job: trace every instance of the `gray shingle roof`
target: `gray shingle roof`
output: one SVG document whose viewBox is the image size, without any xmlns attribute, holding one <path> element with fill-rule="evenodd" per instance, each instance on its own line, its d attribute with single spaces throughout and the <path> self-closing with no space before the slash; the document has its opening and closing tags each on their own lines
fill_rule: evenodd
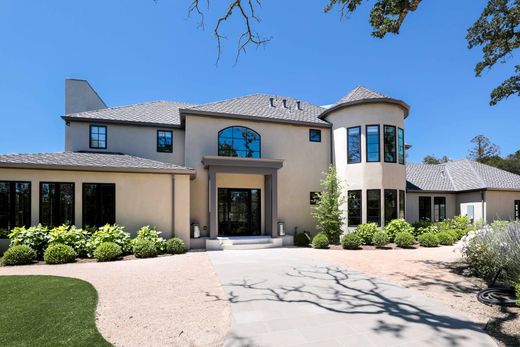
<svg viewBox="0 0 520 347">
<path fill-rule="evenodd" d="M 317 117 L 326 109 L 316 105 L 289 97 L 275 96 L 267 94 L 254 94 L 246 96 L 229 99 L 211 103 L 194 106 L 181 111 L 181 113 L 208 113 L 223 114 L 271 120 L 307 123 L 319 125 L 329 125 Z M 270 103 L 272 97 L 274 102 L 274 108 Z M 300 101 L 300 109 L 298 109 L 297 102 Z M 283 104 L 283 100 L 286 100 L 286 108 Z"/>
<path fill-rule="evenodd" d="M 370 90 L 362 86 L 358 86 L 350 92 L 339 100 L 337 103 L 338 104 L 356 101 L 369 99 L 373 99 L 390 98 L 380 93 Z"/>
<path fill-rule="evenodd" d="M 407 164 L 406 168 L 407 188 L 409 190 L 442 191 L 463 191 L 483 189 L 501 189 L 520 190 L 520 176 L 491 166 L 468 160 L 459 160 L 436 165 L 424 164 Z"/>
<path fill-rule="evenodd" d="M 176 173 L 194 174 L 195 171 L 192 169 L 168 163 L 128 155 L 112 153 L 72 152 L 59 152 L 57 153 L 17 154 L 4 154 L 0 155 L 0 167 L 9 168 L 33 168 L 83 170 L 103 171 L 138 172 L 153 172 Z"/>
</svg>

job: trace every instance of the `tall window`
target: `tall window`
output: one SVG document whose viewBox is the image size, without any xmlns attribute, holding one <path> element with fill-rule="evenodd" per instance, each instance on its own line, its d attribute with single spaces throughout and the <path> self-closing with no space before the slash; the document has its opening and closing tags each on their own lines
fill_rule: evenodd
<svg viewBox="0 0 520 347">
<path fill-rule="evenodd" d="M 321 142 L 321 130 L 317 129 L 309 129 L 309 141 L 312 142 Z"/>
<path fill-rule="evenodd" d="M 115 184 L 93 183 L 83 183 L 83 227 L 98 227 L 107 224 L 114 224 L 116 220 L 115 216 L 116 212 L 115 201 Z"/>
<path fill-rule="evenodd" d="M 40 182 L 40 223 L 47 226 L 51 226 L 70 225 L 74 224 L 74 183 L 60 183 Z"/>
<path fill-rule="evenodd" d="M 381 190 L 377 189 L 372 190 L 367 190 L 367 223 L 376 223 L 379 227 L 381 224 Z"/>
<path fill-rule="evenodd" d="M 10 230 L 15 227 L 30 226 L 31 224 L 31 182 L 26 182 L 0 181 L 0 229 L 5 230 Z"/>
<path fill-rule="evenodd" d="M 396 127 L 394 126 L 385 125 L 384 128 L 384 161 L 386 162 L 390 162 L 395 163 L 396 161 Z"/>
<path fill-rule="evenodd" d="M 348 226 L 356 226 L 362 223 L 362 190 L 355 190 L 353 191 L 348 191 Z"/>
<path fill-rule="evenodd" d="M 405 151 L 404 134 L 404 130 L 400 128 L 398 128 L 398 160 L 399 164 L 405 164 Z"/>
<path fill-rule="evenodd" d="M 396 219 L 398 214 L 397 207 L 397 190 L 389 190 L 385 189 L 384 191 L 384 195 L 385 217 L 385 224 L 389 223 L 392 220 Z"/>
<path fill-rule="evenodd" d="M 520 220 L 520 200 L 515 200 L 514 203 L 514 219 L 516 220 Z"/>
<path fill-rule="evenodd" d="M 361 163 L 361 127 L 353 127 L 347 129 L 347 152 L 348 158 L 347 156 L 348 163 Z"/>
<path fill-rule="evenodd" d="M 89 144 L 90 148 L 101 149 L 106 149 L 107 147 L 107 130 L 106 126 L 92 125 L 90 125 L 90 131 Z"/>
<path fill-rule="evenodd" d="M 173 151 L 173 136 L 172 131 L 162 130 L 158 130 L 157 133 L 157 152 L 172 153 Z"/>
<path fill-rule="evenodd" d="M 446 198 L 444 197 L 434 197 L 434 221 L 441 221 L 446 219 Z"/>
<path fill-rule="evenodd" d="M 427 196 L 419 196 L 419 220 L 421 220 L 432 221 L 431 214 L 431 197 Z"/>
<path fill-rule="evenodd" d="M 399 218 L 404 219 L 405 219 L 406 215 L 405 208 L 406 208 L 405 195 L 405 191 L 401 190 L 399 190 Z"/>
<path fill-rule="evenodd" d="M 366 125 L 366 162 L 380 162 L 380 129 L 379 125 Z"/>
<path fill-rule="evenodd" d="M 233 126 L 224 129 L 219 132 L 218 139 L 218 155 L 221 156 L 239 157 L 250 158 L 261 158 L 261 138 L 259 134 L 251 129 L 239 126 Z"/>
</svg>

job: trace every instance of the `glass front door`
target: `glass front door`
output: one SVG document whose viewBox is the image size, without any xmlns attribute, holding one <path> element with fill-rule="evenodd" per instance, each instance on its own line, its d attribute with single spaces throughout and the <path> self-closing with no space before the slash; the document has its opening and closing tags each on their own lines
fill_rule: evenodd
<svg viewBox="0 0 520 347">
<path fill-rule="evenodd" d="M 218 232 L 219 236 L 245 236 L 260 235 L 261 231 L 260 193 L 260 189 L 246 189 L 224 188 L 218 188 L 218 218 L 219 228 Z"/>
</svg>

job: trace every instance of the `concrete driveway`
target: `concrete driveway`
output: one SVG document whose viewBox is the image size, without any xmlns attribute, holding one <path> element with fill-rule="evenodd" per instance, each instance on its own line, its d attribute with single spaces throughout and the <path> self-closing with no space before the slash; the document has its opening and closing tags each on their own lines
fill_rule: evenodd
<svg viewBox="0 0 520 347">
<path fill-rule="evenodd" d="M 492 339 L 476 325 L 451 309 L 421 295 L 417 292 L 305 255 L 300 248 L 239 251 L 209 252 L 209 256 L 231 304 L 232 318 L 231 327 L 225 346 L 436 346 L 496 346 Z"/>
</svg>

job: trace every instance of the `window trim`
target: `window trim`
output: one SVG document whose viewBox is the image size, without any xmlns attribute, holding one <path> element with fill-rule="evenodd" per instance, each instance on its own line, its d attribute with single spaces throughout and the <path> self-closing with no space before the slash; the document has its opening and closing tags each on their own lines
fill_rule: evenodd
<svg viewBox="0 0 520 347">
<path fill-rule="evenodd" d="M 71 225 L 75 225 L 75 215 L 76 199 L 75 182 L 66 182 L 58 181 L 60 182 L 50 181 L 40 181 L 39 184 L 39 198 L 38 202 L 39 206 L 39 222 L 43 225 L 41 221 L 42 217 L 42 192 L 43 184 L 59 184 L 57 185 L 66 184 L 72 184 L 72 190 L 73 194 L 72 203 L 72 217 L 70 226 Z"/>
<path fill-rule="evenodd" d="M 447 201 L 446 196 L 434 196 L 433 199 L 433 216 L 434 222 L 436 222 L 443 221 L 447 219 Z M 435 212 L 436 206 L 439 206 L 439 216 L 438 221 L 435 215 Z M 440 206 L 444 205 L 444 217 L 445 218 L 441 219 L 441 213 Z M 442 199 L 445 201 L 442 203 L 436 203 L 435 200 L 437 199 Z"/>
<path fill-rule="evenodd" d="M 397 163 L 397 127 L 393 125 L 384 124 L 383 127 L 383 154 L 384 162 L 387 163 Z M 394 160 L 390 161 L 386 159 L 386 152 L 385 137 L 386 131 L 384 130 L 388 127 L 393 128 L 394 140 Z"/>
<path fill-rule="evenodd" d="M 9 224 L 17 224 L 10 222 L 14 222 L 16 218 L 14 216 L 11 212 L 13 210 L 16 203 L 16 184 L 29 184 L 29 198 L 30 202 L 28 206 L 28 210 L 29 214 L 28 218 L 30 222 L 29 221 L 29 225 L 25 225 L 25 227 L 30 227 L 32 224 L 32 200 L 33 196 L 32 187 L 32 182 L 30 181 L 3 180 L 0 180 L 0 183 L 9 183 L 9 210 L 8 212 Z M 12 189 L 14 186 L 14 195 Z M 12 227 L 16 229 L 16 226 Z M 11 228 L 7 230 L 12 230 L 12 228 Z"/>
<path fill-rule="evenodd" d="M 429 201 L 429 217 L 431 217 L 427 220 L 430 222 L 433 222 L 432 213 L 432 206 L 433 208 L 432 200 L 432 196 L 424 196 L 424 195 L 418 197 L 418 215 L 419 221 L 424 220 L 426 219 L 422 218 L 424 219 L 421 219 L 421 199 L 425 200 L 428 199 Z"/>
<path fill-rule="evenodd" d="M 226 130 L 230 128 L 238 127 L 247 129 L 258 135 L 259 147 L 258 154 L 259 154 L 258 158 L 249 158 L 252 159 L 261 159 L 262 157 L 262 136 L 256 131 L 246 126 L 240 125 L 233 125 L 224 128 L 218 131 L 217 136 L 217 156 L 229 157 L 234 158 L 231 156 L 226 156 L 220 155 L 219 144 L 220 146 L 220 134 Z M 245 158 L 243 157 L 234 157 L 237 158 Z M 249 157 L 244 157 L 247 158 Z"/>
<path fill-rule="evenodd" d="M 350 227 L 354 227 L 359 225 L 363 223 L 363 192 L 360 188 L 355 190 L 348 190 L 347 193 L 347 218 L 348 226 Z M 350 193 L 357 193 L 359 192 L 359 220 L 359 224 L 351 224 L 350 211 L 350 196 L 349 198 Z"/>
<path fill-rule="evenodd" d="M 406 219 L 406 192 L 403 190 L 399 190 L 398 193 L 398 217 L 401 219 Z M 402 216 L 401 214 L 402 212 Z"/>
<path fill-rule="evenodd" d="M 382 214 L 381 207 L 381 189 L 367 189 L 366 192 L 366 218 L 367 218 L 366 222 L 369 223 L 376 223 L 379 228 L 381 225 Z M 369 210 L 373 210 L 369 208 L 369 192 L 370 192 L 374 191 L 378 192 L 379 197 L 378 200 L 378 221 L 376 222 L 369 220 Z"/>
<path fill-rule="evenodd" d="M 173 130 L 169 130 L 157 129 L 156 142 L 156 151 L 159 153 L 173 153 L 174 140 L 173 135 Z M 159 132 L 170 133 L 171 137 L 171 150 L 160 150 L 159 143 Z"/>
<path fill-rule="evenodd" d="M 355 126 L 353 127 L 348 127 L 347 130 L 347 139 L 346 137 L 347 143 L 347 164 L 358 164 L 362 162 L 362 150 L 361 139 L 362 137 L 361 126 Z M 351 161 L 350 159 L 350 155 L 349 134 L 349 130 L 352 129 L 358 129 L 359 131 L 359 161 Z"/>
<path fill-rule="evenodd" d="M 313 142 L 318 143 L 322 142 L 321 129 L 316 129 L 313 128 L 309 129 L 309 142 Z M 311 134 L 313 132 L 317 132 L 319 135 L 319 140 L 313 140 Z"/>
<path fill-rule="evenodd" d="M 403 128 L 397 127 L 397 153 L 397 162 L 402 165 L 405 165 L 406 159 L 405 137 L 405 132 Z M 399 133 L 402 132 L 402 162 L 401 159 L 401 155 L 399 141 Z"/>
<path fill-rule="evenodd" d="M 92 149 L 107 149 L 108 141 L 108 130 L 106 125 L 92 124 L 90 124 L 89 127 L 89 148 Z M 100 127 L 105 128 L 105 146 L 103 147 L 93 147 L 92 144 L 92 128 L 94 127 Z M 98 142 L 99 144 L 99 140 L 98 138 Z"/>
<path fill-rule="evenodd" d="M 376 162 L 380 162 L 381 160 L 381 139 L 380 124 L 367 124 L 365 127 L 365 143 L 366 157 L 366 161 L 367 163 Z M 368 145 L 369 145 L 368 138 L 368 127 L 377 127 L 378 131 L 378 159 L 376 160 L 369 160 L 369 156 Z"/>
<path fill-rule="evenodd" d="M 82 185 L 82 192 L 81 190 L 82 198 L 82 228 L 85 228 L 85 200 L 86 198 L 84 193 L 85 191 L 85 185 L 90 185 L 94 184 L 99 185 L 109 185 L 114 186 L 114 223 L 118 224 L 117 223 L 117 184 L 115 183 L 93 182 L 83 182 Z"/>
</svg>

